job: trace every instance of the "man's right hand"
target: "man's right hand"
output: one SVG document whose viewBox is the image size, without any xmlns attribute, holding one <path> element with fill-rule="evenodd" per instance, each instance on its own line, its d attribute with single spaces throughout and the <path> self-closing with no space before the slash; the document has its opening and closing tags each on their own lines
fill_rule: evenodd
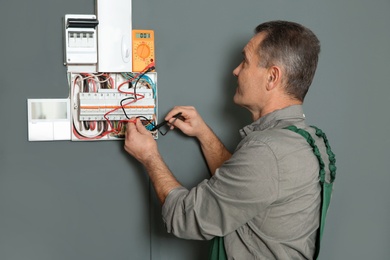
<svg viewBox="0 0 390 260">
<path fill-rule="evenodd" d="M 168 113 L 165 119 L 171 123 L 171 127 L 176 127 L 180 129 L 185 135 L 196 137 L 199 141 L 204 156 L 207 162 L 211 175 L 214 175 L 217 168 L 218 168 L 227 160 L 231 157 L 231 154 L 226 148 L 223 144 L 209 127 L 203 120 L 194 107 L 188 106 L 176 106 Z M 181 112 L 181 119 L 173 117 Z"/>
<path fill-rule="evenodd" d="M 165 119 L 171 123 L 171 130 L 175 127 L 181 130 L 185 135 L 196 137 L 200 139 L 202 135 L 206 134 L 209 131 L 211 131 L 200 115 L 198 113 L 194 107 L 190 106 L 176 106 L 166 115 Z M 174 116 L 179 113 L 181 113 L 181 117 L 176 119 Z"/>
</svg>

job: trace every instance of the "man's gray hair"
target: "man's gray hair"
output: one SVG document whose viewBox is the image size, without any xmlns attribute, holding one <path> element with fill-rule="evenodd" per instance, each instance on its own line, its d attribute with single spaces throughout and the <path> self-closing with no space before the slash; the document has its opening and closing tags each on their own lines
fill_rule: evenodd
<svg viewBox="0 0 390 260">
<path fill-rule="evenodd" d="M 302 102 L 312 82 L 317 67 L 320 50 L 320 42 L 314 33 L 307 28 L 297 23 L 285 21 L 271 21 L 258 25 L 255 30 L 255 33 L 266 32 L 265 38 L 258 47 L 260 62 L 260 66 L 268 68 L 274 65 L 283 67 L 285 74 L 284 82 L 287 93 Z"/>
</svg>

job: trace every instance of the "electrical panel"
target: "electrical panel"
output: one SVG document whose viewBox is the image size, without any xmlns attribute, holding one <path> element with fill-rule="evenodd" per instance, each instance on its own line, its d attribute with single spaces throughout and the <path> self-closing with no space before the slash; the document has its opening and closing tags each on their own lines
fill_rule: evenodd
<svg viewBox="0 0 390 260">
<path fill-rule="evenodd" d="M 136 64 L 143 66 L 133 71 L 133 51 L 135 47 L 133 43 L 132 31 L 131 0 L 96 0 L 96 14 L 67 14 L 64 18 L 64 63 L 67 67 L 67 73 L 69 93 L 69 99 L 50 99 L 49 103 L 41 99 L 28 99 L 29 123 L 29 141 L 58 140 L 87 141 L 106 140 L 122 140 L 125 135 L 126 124 L 134 118 L 139 118 L 143 124 L 150 132 L 154 138 L 158 138 L 157 121 L 157 75 L 155 71 L 154 50 L 154 31 L 148 30 L 148 34 L 147 45 L 152 47 L 146 58 Z M 66 117 L 51 118 L 53 109 L 60 111 L 60 107 L 66 107 Z M 38 112 L 42 108 L 49 108 L 42 116 Z M 140 39 L 134 37 L 136 44 Z M 141 53 L 142 58 L 147 54 Z"/>
<path fill-rule="evenodd" d="M 71 98 L 70 107 L 72 118 L 72 140 L 79 141 L 108 140 L 120 139 L 124 137 L 126 124 L 132 117 L 138 117 L 147 129 L 150 130 L 152 135 L 157 139 L 158 131 L 153 129 L 157 124 L 157 74 L 153 72 L 144 74 L 126 73 L 104 73 L 80 74 L 70 73 Z"/>
</svg>

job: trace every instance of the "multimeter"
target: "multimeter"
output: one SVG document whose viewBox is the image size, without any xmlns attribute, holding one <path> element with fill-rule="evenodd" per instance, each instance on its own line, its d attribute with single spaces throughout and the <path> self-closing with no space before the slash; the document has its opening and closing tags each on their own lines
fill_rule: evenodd
<svg viewBox="0 0 390 260">
<path fill-rule="evenodd" d="M 154 35 L 154 30 L 132 30 L 132 72 L 140 72 L 144 70 L 149 64 L 155 61 Z"/>
</svg>

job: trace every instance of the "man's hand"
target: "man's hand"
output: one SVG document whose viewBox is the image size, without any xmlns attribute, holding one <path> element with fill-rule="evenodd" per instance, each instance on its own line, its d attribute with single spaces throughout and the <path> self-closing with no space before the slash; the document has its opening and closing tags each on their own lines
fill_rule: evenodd
<svg viewBox="0 0 390 260">
<path fill-rule="evenodd" d="M 198 113 L 194 107 L 188 106 L 176 106 L 166 115 L 165 120 L 171 122 L 171 130 L 175 127 L 181 130 L 185 135 L 196 137 L 201 140 L 201 136 L 207 132 L 205 131 L 211 131 Z M 181 118 L 177 118 L 173 117 L 180 112 L 181 114 Z"/>
<path fill-rule="evenodd" d="M 172 109 L 167 115 L 164 119 L 170 122 L 172 128 L 176 127 L 180 129 L 185 135 L 196 137 L 200 143 L 202 151 L 204 155 L 211 173 L 213 176 L 216 170 L 216 169 L 220 167 L 223 163 L 231 157 L 231 153 L 227 149 L 214 133 L 204 121 L 198 113 L 194 107 L 186 106 L 177 106 Z M 180 112 L 184 120 L 177 119 L 173 116 L 179 113 Z"/>
<path fill-rule="evenodd" d="M 140 162 L 145 165 L 149 160 L 153 160 L 157 156 L 158 158 L 159 154 L 157 144 L 150 132 L 145 128 L 139 119 L 132 118 L 127 125 L 125 141 L 124 147 L 126 151 Z"/>
</svg>

